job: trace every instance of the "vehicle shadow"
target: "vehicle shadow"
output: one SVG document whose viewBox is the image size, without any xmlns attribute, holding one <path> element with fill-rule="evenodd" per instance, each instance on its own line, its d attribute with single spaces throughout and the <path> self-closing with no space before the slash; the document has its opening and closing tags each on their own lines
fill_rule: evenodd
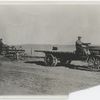
<svg viewBox="0 0 100 100">
<path fill-rule="evenodd" d="M 86 71 L 91 71 L 91 69 L 87 66 L 83 66 L 70 64 L 70 65 L 65 66 L 71 69 L 81 70 Z"/>
<path fill-rule="evenodd" d="M 23 63 L 26 63 L 33 64 L 33 63 L 37 65 L 46 66 L 44 61 L 26 61 Z M 59 63 L 54 67 L 59 67 L 64 66 L 66 66 Z M 49 67 L 53 67 L 54 66 L 47 66 Z"/>
<path fill-rule="evenodd" d="M 85 66 L 77 65 L 70 64 L 70 65 L 65 66 L 71 69 L 81 70 L 86 71 L 96 72 L 100 72 L 100 70 L 92 69 L 91 67 L 84 65 Z"/>
<path fill-rule="evenodd" d="M 100 72 L 100 71 L 94 70 L 93 70 L 89 67 L 85 65 L 84 66 L 71 64 L 67 65 L 61 65 L 63 64 L 58 63 L 56 67 L 64 67 L 65 66 L 66 68 L 78 70 L 88 71 L 99 72 Z M 27 61 L 23 63 L 25 63 L 33 64 L 33 63 L 37 65 L 46 66 L 47 67 L 45 64 L 44 61 Z M 48 67 L 52 67 L 53 66 L 48 66 Z"/>
<path fill-rule="evenodd" d="M 28 63 L 33 64 L 33 63 L 37 65 L 45 66 L 45 63 L 42 61 L 27 61 L 23 63 Z"/>
</svg>

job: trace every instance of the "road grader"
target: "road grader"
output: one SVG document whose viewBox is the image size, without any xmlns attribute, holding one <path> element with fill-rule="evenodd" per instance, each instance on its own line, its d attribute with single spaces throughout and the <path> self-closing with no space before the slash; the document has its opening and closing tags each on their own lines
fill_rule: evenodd
<svg viewBox="0 0 100 100">
<path fill-rule="evenodd" d="M 46 51 L 48 50 L 35 50 L 35 52 L 41 52 L 45 54 L 44 61 L 47 66 L 55 66 L 59 63 L 61 63 L 63 65 L 69 65 L 73 60 L 78 61 L 76 60 L 87 62 L 89 68 L 93 69 L 91 70 L 95 70 L 99 71 L 100 69 L 100 46 L 90 46 L 87 42 L 86 50 L 88 47 L 88 49 L 90 53 L 91 54 L 79 53 L 75 52 L 77 51 L 70 52 L 64 51 L 60 51 L 56 48 L 58 47 L 53 47 L 53 49 L 51 50 Z"/>
</svg>

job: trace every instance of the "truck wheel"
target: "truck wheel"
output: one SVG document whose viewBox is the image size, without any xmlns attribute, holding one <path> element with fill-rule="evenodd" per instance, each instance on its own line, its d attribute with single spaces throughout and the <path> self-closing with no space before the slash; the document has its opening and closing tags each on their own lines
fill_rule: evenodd
<svg viewBox="0 0 100 100">
<path fill-rule="evenodd" d="M 45 57 L 45 64 L 48 66 L 56 66 L 57 64 L 57 58 L 55 57 L 51 54 L 47 54 Z"/>
<path fill-rule="evenodd" d="M 94 56 L 90 57 L 89 57 L 88 61 L 88 65 L 91 70 L 95 71 L 99 71 L 100 69 L 100 59 L 96 57 L 92 57 Z"/>
</svg>

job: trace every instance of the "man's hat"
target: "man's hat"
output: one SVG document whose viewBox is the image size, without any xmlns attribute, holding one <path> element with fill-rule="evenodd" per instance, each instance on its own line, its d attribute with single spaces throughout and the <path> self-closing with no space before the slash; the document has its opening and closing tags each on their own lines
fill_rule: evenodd
<svg viewBox="0 0 100 100">
<path fill-rule="evenodd" d="M 78 38 L 83 38 L 80 36 L 78 36 Z"/>
</svg>

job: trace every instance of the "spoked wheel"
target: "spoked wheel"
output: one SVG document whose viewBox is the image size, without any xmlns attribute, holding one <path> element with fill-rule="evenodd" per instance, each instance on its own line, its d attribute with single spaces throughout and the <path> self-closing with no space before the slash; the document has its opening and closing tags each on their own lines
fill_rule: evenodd
<svg viewBox="0 0 100 100">
<path fill-rule="evenodd" d="M 92 57 L 94 56 L 90 57 L 89 57 L 88 61 L 88 65 L 91 70 L 96 71 L 100 71 L 100 59 L 96 57 Z"/>
<path fill-rule="evenodd" d="M 49 54 L 45 56 L 45 64 L 48 66 L 56 66 L 58 61 L 56 60 L 58 59 L 51 54 Z"/>
</svg>

